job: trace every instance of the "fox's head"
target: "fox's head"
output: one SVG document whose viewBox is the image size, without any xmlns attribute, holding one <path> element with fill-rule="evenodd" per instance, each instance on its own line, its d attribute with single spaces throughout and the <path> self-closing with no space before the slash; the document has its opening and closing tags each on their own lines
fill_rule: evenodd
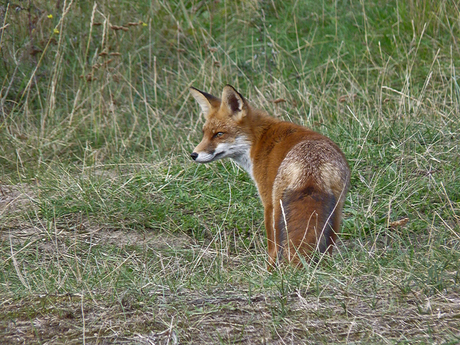
<svg viewBox="0 0 460 345">
<path fill-rule="evenodd" d="M 246 100 L 231 86 L 226 85 L 223 90 L 221 99 L 199 90 L 195 88 L 190 88 L 191 94 L 199 104 L 206 120 L 203 129 L 203 136 L 202 140 L 196 147 L 191 155 L 194 160 L 199 163 L 208 163 L 222 158 L 229 157 L 235 159 L 239 164 L 243 163 L 244 168 L 248 168 L 243 161 L 249 160 L 249 153 L 250 143 L 249 138 L 250 134 L 245 125 L 250 107 Z"/>
</svg>

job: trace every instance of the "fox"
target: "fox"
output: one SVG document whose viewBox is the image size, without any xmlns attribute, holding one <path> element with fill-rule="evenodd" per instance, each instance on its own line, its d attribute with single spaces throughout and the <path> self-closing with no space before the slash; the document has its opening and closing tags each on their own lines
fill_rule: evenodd
<svg viewBox="0 0 460 345">
<path fill-rule="evenodd" d="M 232 85 L 225 85 L 220 98 L 190 86 L 190 93 L 199 105 L 205 120 L 202 140 L 193 150 L 191 157 L 196 163 L 208 163 L 228 157 L 248 173 L 255 184 L 264 208 L 264 220 L 267 240 L 268 268 L 271 269 L 283 261 L 298 266 L 313 259 L 316 253 L 331 254 L 340 230 L 343 208 L 350 182 L 350 169 L 344 154 L 332 140 L 306 127 L 272 117 L 266 111 L 253 107 Z"/>
</svg>

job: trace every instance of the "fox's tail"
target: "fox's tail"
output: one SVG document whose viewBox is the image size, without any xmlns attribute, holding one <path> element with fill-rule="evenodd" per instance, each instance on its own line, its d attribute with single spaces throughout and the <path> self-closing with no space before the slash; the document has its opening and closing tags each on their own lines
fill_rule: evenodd
<svg viewBox="0 0 460 345">
<path fill-rule="evenodd" d="M 300 190 L 289 190 L 285 192 L 281 202 L 281 215 L 278 220 L 277 224 L 279 237 L 277 243 L 279 244 L 278 251 L 278 260 L 285 256 L 290 261 L 298 261 L 298 254 L 311 257 L 312 252 L 316 250 L 321 253 L 331 250 L 337 235 L 339 219 L 341 210 L 338 209 L 336 197 L 332 194 L 326 193 L 314 186 L 310 185 Z"/>
</svg>

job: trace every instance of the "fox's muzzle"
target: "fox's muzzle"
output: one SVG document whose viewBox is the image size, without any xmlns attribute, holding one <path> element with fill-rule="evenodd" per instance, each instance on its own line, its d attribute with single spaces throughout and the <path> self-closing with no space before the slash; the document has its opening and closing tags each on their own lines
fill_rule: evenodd
<svg viewBox="0 0 460 345">
<path fill-rule="evenodd" d="M 196 160 L 197 156 L 198 158 L 198 153 L 194 152 L 193 151 L 190 155 L 193 160 Z"/>
</svg>

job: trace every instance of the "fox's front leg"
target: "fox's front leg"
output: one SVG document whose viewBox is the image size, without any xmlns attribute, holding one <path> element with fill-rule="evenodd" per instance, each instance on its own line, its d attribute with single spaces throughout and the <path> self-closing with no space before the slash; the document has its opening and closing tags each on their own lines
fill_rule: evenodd
<svg viewBox="0 0 460 345">
<path fill-rule="evenodd" d="M 267 237 L 267 247 L 269 259 L 268 260 L 268 270 L 271 270 L 275 266 L 277 257 L 277 247 L 275 229 L 273 225 L 273 207 L 270 203 L 269 205 L 265 205 L 264 215 L 265 225 Z"/>
</svg>

